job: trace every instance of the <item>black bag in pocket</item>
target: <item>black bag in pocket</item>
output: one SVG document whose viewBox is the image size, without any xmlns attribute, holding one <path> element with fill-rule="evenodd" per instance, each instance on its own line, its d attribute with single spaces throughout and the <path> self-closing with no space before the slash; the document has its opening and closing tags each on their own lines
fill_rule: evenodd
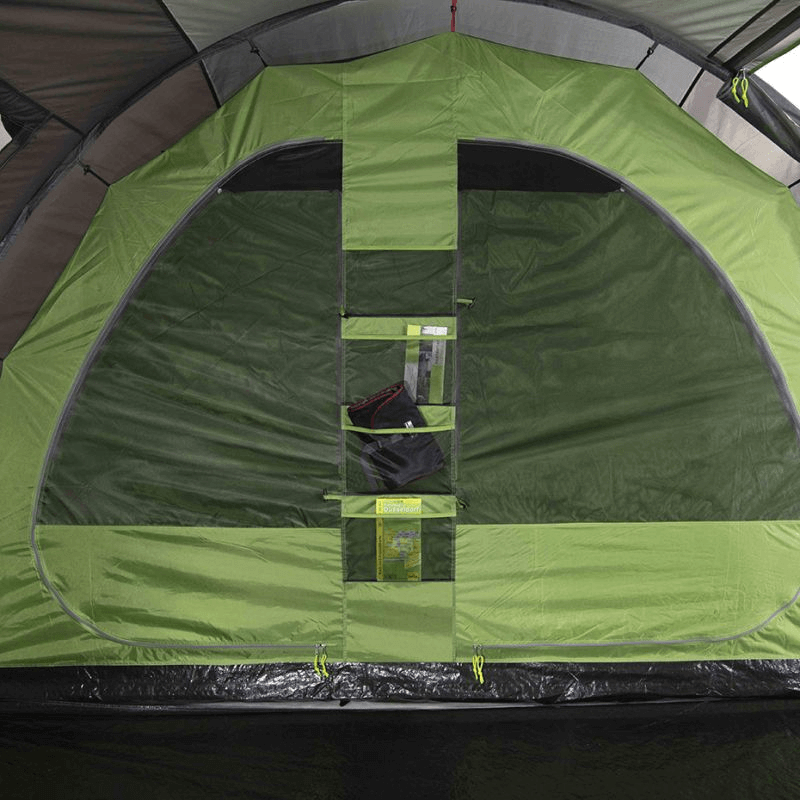
<svg viewBox="0 0 800 800">
<path fill-rule="evenodd" d="M 373 490 L 378 489 L 370 463 L 388 489 L 398 489 L 415 480 L 431 474 L 444 467 L 444 454 L 431 433 L 371 435 L 359 431 L 358 435 L 364 443 L 361 456 L 361 464 Z M 365 400 L 353 404 L 348 407 L 348 414 L 354 426 L 379 430 L 383 428 L 406 428 L 410 429 L 427 426 L 425 420 L 403 384 L 397 383 L 378 392 Z"/>
</svg>

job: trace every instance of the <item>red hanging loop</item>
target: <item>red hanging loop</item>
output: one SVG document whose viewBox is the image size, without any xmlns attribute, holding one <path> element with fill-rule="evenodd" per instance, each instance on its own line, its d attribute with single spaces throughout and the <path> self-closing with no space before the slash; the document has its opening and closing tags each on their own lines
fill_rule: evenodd
<svg viewBox="0 0 800 800">
<path fill-rule="evenodd" d="M 451 32 L 455 32 L 455 26 L 457 6 L 457 0 L 452 0 L 452 5 L 450 6 L 451 14 Z"/>
</svg>

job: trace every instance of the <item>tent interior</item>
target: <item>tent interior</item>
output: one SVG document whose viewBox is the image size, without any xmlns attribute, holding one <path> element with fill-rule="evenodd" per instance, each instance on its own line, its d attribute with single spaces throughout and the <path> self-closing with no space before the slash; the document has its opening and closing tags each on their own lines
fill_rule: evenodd
<svg viewBox="0 0 800 800">
<path fill-rule="evenodd" d="M 333 699 L 565 700 L 792 693 L 800 661 L 800 348 L 800 142 L 793 110 L 748 71 L 800 38 L 798 14 L 785 3 L 693 3 L 695 17 L 644 3 L 464 3 L 450 8 L 367 2 L 277 3 L 244 3 L 235 15 L 217 3 L 155 3 L 112 54 L 106 49 L 128 4 L 70 5 L 45 24 L 29 2 L 0 10 L 18 41 L 51 42 L 55 54 L 91 18 L 90 60 L 76 59 L 72 81 L 45 83 L 19 54 L 0 67 L 0 112 L 14 136 L 0 157 L 12 191 L 4 207 L 0 310 L 0 688 L 3 698 L 117 702 Z M 414 408 L 384 425 L 375 419 L 402 395 Z M 105 88 L 86 78 L 104 53 Z M 398 481 L 394 449 L 417 472 Z"/>
</svg>

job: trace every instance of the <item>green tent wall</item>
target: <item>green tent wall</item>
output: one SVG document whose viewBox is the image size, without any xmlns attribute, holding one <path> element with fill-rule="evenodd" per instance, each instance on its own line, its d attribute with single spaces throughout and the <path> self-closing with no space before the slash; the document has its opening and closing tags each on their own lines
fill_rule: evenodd
<svg viewBox="0 0 800 800">
<path fill-rule="evenodd" d="M 352 62 L 268 68 L 171 148 L 109 187 L 84 238 L 35 318 L 4 361 L 1 384 L 0 662 L 6 667 L 290 664 L 297 686 L 322 684 L 352 664 L 452 665 L 463 697 L 481 687 L 470 663 L 476 653 L 492 664 L 705 662 L 796 659 L 800 653 L 797 409 L 800 212 L 787 188 L 732 152 L 636 71 L 520 51 L 458 34 L 445 34 Z M 426 563 L 445 565 L 419 583 L 376 582 L 369 574 L 375 517 L 353 462 L 353 433 L 342 429 L 341 406 L 391 382 L 404 353 L 402 319 L 445 320 L 456 333 L 448 345 L 450 412 L 427 409 L 449 461 L 444 475 L 401 493 L 422 499 Z M 599 172 L 620 189 L 597 193 L 458 191 L 459 142 L 552 154 Z M 342 141 L 342 190 L 229 193 L 225 182 L 262 157 L 306 144 Z M 622 325 L 599 329 L 580 317 L 605 289 L 627 283 L 600 316 Z M 564 261 L 530 242 L 568 240 L 585 273 L 565 271 Z M 634 475 L 671 459 L 673 486 L 648 487 Z M 553 281 L 571 280 L 576 300 L 545 295 L 548 263 Z M 570 354 L 599 342 L 580 337 L 607 336 L 605 353 L 570 362 Z M 605 382 L 590 377 L 599 362 L 612 371 Z M 647 313 L 637 318 L 625 303 L 636 301 Z M 533 391 L 532 407 L 514 406 Z M 560 370 L 569 378 L 547 389 Z"/>
<path fill-rule="evenodd" d="M 521 144 L 572 156 L 615 178 L 716 269 L 768 361 L 773 389 L 791 430 L 800 374 L 797 346 L 799 212 L 788 192 L 722 146 L 635 72 L 524 53 L 459 35 L 445 35 L 347 64 L 268 69 L 176 146 L 110 188 L 82 244 L 35 320 L 6 360 L 0 390 L 3 425 L 3 663 L 9 665 L 235 663 L 313 661 L 316 644 L 326 644 L 328 661 L 469 662 L 476 646 L 498 661 L 675 661 L 742 658 L 783 659 L 798 655 L 798 522 L 763 513 L 764 518 L 586 519 L 546 524 L 518 515 L 502 523 L 456 524 L 453 579 L 404 584 L 342 580 L 341 526 L 239 527 L 231 525 L 41 524 L 39 503 L 60 435 L 102 346 L 155 258 L 216 191 L 219 184 L 248 160 L 286 143 L 331 139 L 344 142 L 341 237 L 343 252 L 455 251 L 458 237 L 457 142 L 481 140 Z M 312 296 L 306 306 L 313 317 L 327 316 L 332 386 L 335 382 L 337 334 L 348 343 L 348 323 L 339 331 L 335 275 L 325 300 Z M 337 203 L 298 216 L 308 230 L 327 230 L 336 249 Z M 339 422 L 335 396 L 328 401 L 327 442 L 334 459 Z M 797 457 L 790 448 L 777 468 L 790 481 Z M 425 316 L 424 299 L 409 292 L 410 315 Z"/>
</svg>

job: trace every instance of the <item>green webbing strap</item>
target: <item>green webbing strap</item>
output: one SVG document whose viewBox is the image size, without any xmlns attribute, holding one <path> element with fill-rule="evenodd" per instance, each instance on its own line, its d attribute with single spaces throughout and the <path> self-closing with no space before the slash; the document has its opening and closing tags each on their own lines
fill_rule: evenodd
<svg viewBox="0 0 800 800">
<path fill-rule="evenodd" d="M 398 434 L 433 433 L 455 430 L 455 414 L 456 410 L 454 406 L 430 405 L 420 405 L 418 407 L 427 424 L 423 427 L 411 428 L 388 428 L 374 429 L 355 426 L 351 424 L 347 412 L 347 406 L 341 407 L 341 426 L 343 430 L 377 435 Z"/>
<path fill-rule="evenodd" d="M 344 340 L 426 341 L 445 340 L 455 340 L 457 336 L 456 318 L 451 316 L 433 317 L 355 317 L 351 316 L 342 318 L 341 323 L 341 335 Z M 447 328 L 447 334 L 436 335 L 408 334 L 409 326 L 440 328 Z"/>
<path fill-rule="evenodd" d="M 405 501 L 412 499 L 421 499 L 421 512 L 415 511 L 414 516 L 420 518 L 442 518 L 455 517 L 457 512 L 457 502 L 455 497 L 451 495 L 420 495 L 375 497 L 375 495 L 345 495 L 330 493 L 326 493 L 325 498 L 329 500 L 336 500 L 342 503 L 341 515 L 345 518 L 364 519 L 370 519 L 379 517 L 406 516 L 406 514 L 399 511 L 393 514 L 390 509 L 384 508 L 380 514 L 376 511 L 378 501 L 392 502 L 396 501 L 401 504 Z"/>
<path fill-rule="evenodd" d="M 419 339 L 412 339 L 406 342 L 406 347 L 404 371 L 404 381 L 406 388 L 409 392 L 412 399 L 418 403 L 422 398 L 418 397 L 417 393 L 418 375 L 420 355 L 420 347 L 421 343 Z M 412 326 L 407 327 L 406 333 L 409 335 L 421 334 L 422 326 Z M 442 403 L 443 399 L 437 400 L 426 396 L 423 401 L 437 402 Z M 437 346 L 446 346 L 446 341 Z M 450 330 L 442 328 L 441 330 Z"/>
</svg>

